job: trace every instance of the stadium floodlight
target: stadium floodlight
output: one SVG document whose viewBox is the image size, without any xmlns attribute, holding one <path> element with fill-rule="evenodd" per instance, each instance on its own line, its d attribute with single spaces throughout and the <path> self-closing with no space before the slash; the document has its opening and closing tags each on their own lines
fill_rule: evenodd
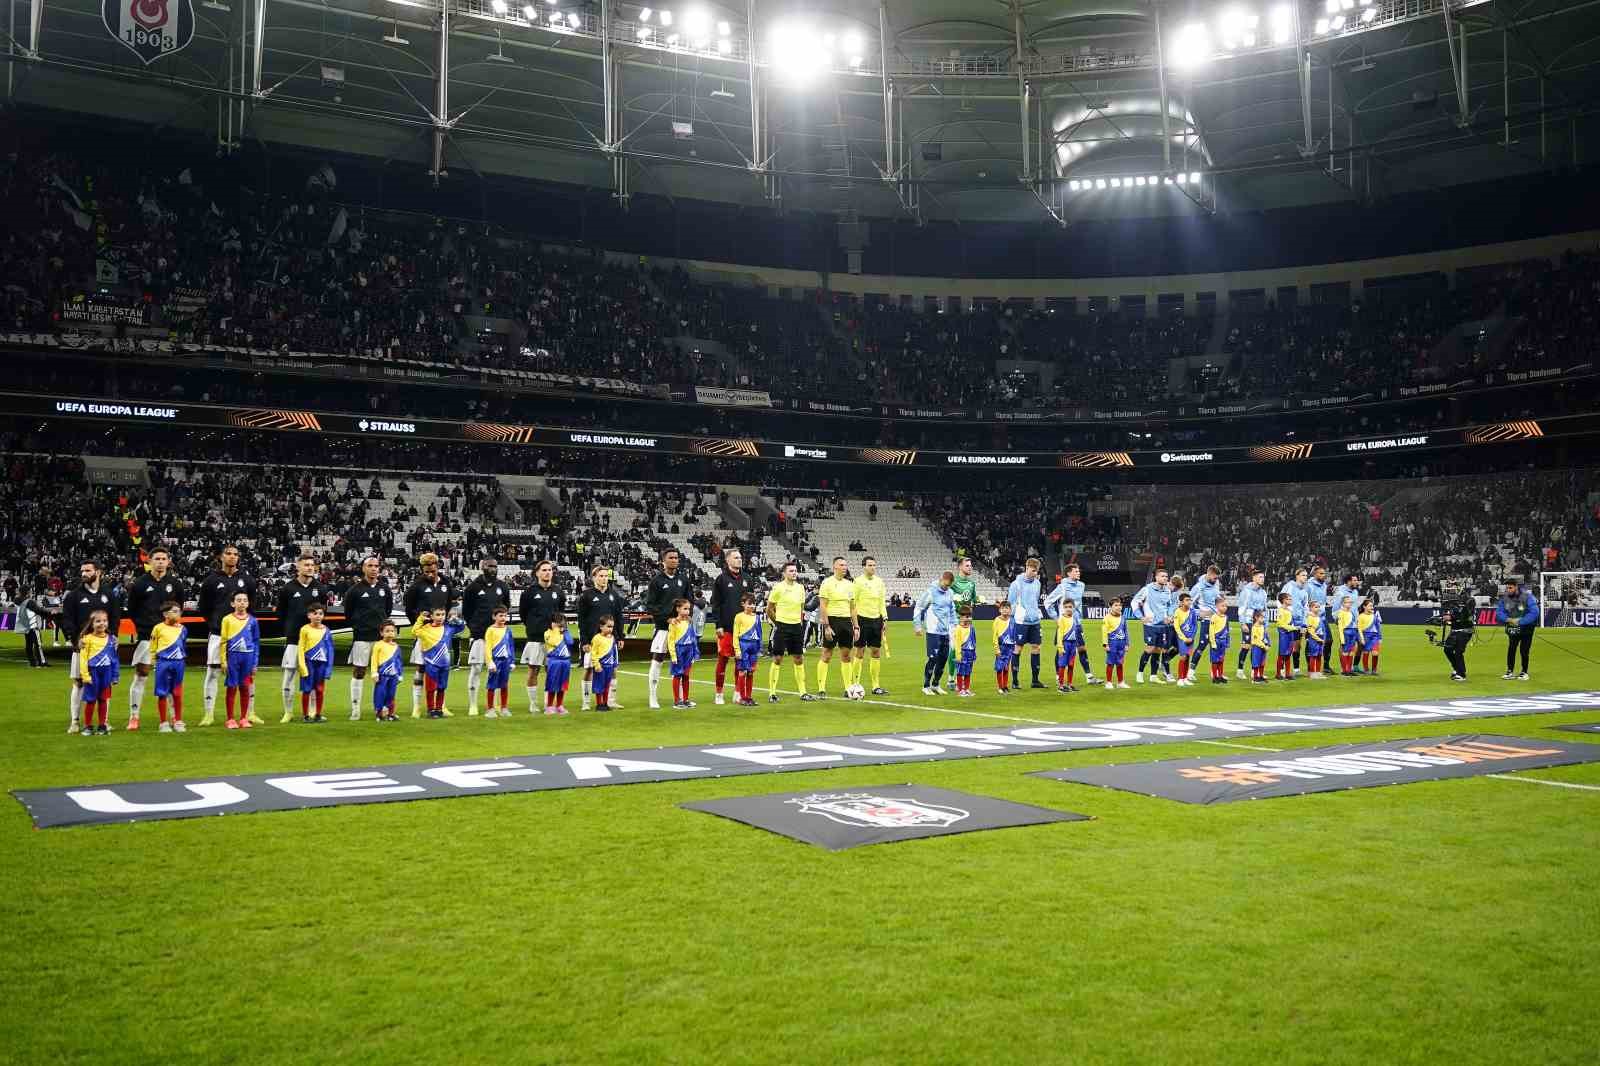
<svg viewBox="0 0 1600 1066">
<path fill-rule="evenodd" d="M 522 8 L 522 14 L 525 21 L 532 22 L 537 20 L 537 10 L 530 4 L 524 4 Z"/>
<path fill-rule="evenodd" d="M 1096 179 L 1094 182 L 1094 188 L 1103 190 L 1107 187 L 1107 183 L 1105 179 Z"/>
<path fill-rule="evenodd" d="M 728 38 L 724 37 L 717 40 L 717 49 L 720 54 L 727 55 L 731 54 L 732 48 L 732 41 Z"/>
<path fill-rule="evenodd" d="M 568 13 L 567 18 L 568 24 L 575 29 L 581 26 L 581 18 L 577 12 L 573 11 Z"/>
<path fill-rule="evenodd" d="M 677 33 L 673 33 L 666 36 L 665 43 L 670 47 L 676 47 L 679 41 L 679 36 Z"/>
<path fill-rule="evenodd" d="M 1317 18 L 1314 31 L 1316 35 L 1323 35 L 1329 32 L 1330 26 L 1330 21 L 1326 18 Z"/>
<path fill-rule="evenodd" d="M 1075 192 L 1080 190 L 1082 187 L 1082 182 L 1077 179 L 1071 179 L 1068 186 L 1070 190 Z"/>
<path fill-rule="evenodd" d="M 1190 172 L 1189 176 L 1190 184 L 1201 184 L 1201 172 Z"/>
<path fill-rule="evenodd" d="M 1211 54 L 1212 50 L 1209 34 L 1204 25 L 1197 23 L 1189 23 L 1180 30 L 1175 39 L 1172 52 L 1172 65 L 1181 69 L 1193 68 L 1206 60 Z"/>
<path fill-rule="evenodd" d="M 1182 185 L 1187 183 L 1187 175 L 1184 173 L 1178 173 L 1175 178 L 1177 184 Z"/>
<path fill-rule="evenodd" d="M 653 32 L 649 26 L 640 26 L 636 32 L 636 38 L 640 41 L 647 41 Z"/>
<path fill-rule="evenodd" d="M 504 16 L 508 9 L 506 0 L 491 0 L 491 8 L 496 15 Z"/>
<path fill-rule="evenodd" d="M 658 16 L 660 23 L 663 27 L 669 27 L 673 25 L 673 12 L 670 10 L 662 10 Z"/>
<path fill-rule="evenodd" d="M 682 30 L 692 39 L 701 39 L 709 37 L 711 24 L 710 15 L 704 7 L 696 6 L 690 8 L 684 12 L 682 20 Z"/>
<path fill-rule="evenodd" d="M 1278 4 L 1271 11 L 1270 21 L 1273 44 L 1282 45 L 1290 43 L 1294 36 L 1294 10 L 1287 4 Z"/>
<path fill-rule="evenodd" d="M 1377 8 L 1368 6 L 1361 11 L 1360 18 L 1360 22 L 1365 25 L 1374 21 L 1378 13 Z"/>
<path fill-rule="evenodd" d="M 638 20 L 641 22 L 648 22 L 650 19 L 653 12 L 651 8 L 647 7 L 640 8 L 638 15 Z"/>
<path fill-rule="evenodd" d="M 1337 14 L 1340 9 L 1339 0 L 1326 0 L 1325 5 L 1325 9 L 1328 15 L 1332 15 Z"/>
<path fill-rule="evenodd" d="M 1259 24 L 1259 16 L 1238 7 L 1229 7 L 1221 16 L 1219 22 L 1220 47 L 1225 51 L 1230 51 L 1238 47 L 1254 47 L 1257 42 L 1257 28 Z"/>
<path fill-rule="evenodd" d="M 771 56 L 774 67 L 780 76 L 794 84 L 804 84 L 831 65 L 830 50 L 814 28 L 803 22 L 784 21 L 775 25 L 771 33 Z"/>
<path fill-rule="evenodd" d="M 1114 188 L 1121 188 L 1125 181 L 1120 177 L 1115 177 L 1111 179 L 1111 186 Z"/>
<path fill-rule="evenodd" d="M 1333 17 L 1330 23 L 1330 27 L 1332 31 L 1337 32 L 1342 31 L 1346 23 L 1345 16 L 1341 14 Z"/>
<path fill-rule="evenodd" d="M 717 24 L 717 30 L 719 37 L 727 37 L 731 36 L 731 26 L 729 22 L 725 20 L 720 20 Z"/>
</svg>

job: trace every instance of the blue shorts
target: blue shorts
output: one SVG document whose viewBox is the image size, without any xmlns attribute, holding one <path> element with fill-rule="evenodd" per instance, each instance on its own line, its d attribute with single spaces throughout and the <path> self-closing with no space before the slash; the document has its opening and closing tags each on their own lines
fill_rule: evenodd
<svg viewBox="0 0 1600 1066">
<path fill-rule="evenodd" d="M 257 667 L 257 658 L 254 652 L 230 652 L 227 657 L 225 687 L 230 688 L 239 688 L 255 674 Z"/>
<path fill-rule="evenodd" d="M 759 646 L 754 648 L 746 649 L 741 647 L 736 662 L 736 671 L 743 673 L 754 671 L 760 656 Z"/>
<path fill-rule="evenodd" d="M 1063 669 L 1077 658 L 1080 648 L 1076 643 L 1068 643 L 1059 650 L 1056 657 L 1056 669 Z"/>
<path fill-rule="evenodd" d="M 1146 647 L 1165 648 L 1172 644 L 1173 630 L 1170 623 L 1151 623 L 1145 626 L 1144 638 Z"/>
<path fill-rule="evenodd" d="M 1264 668 L 1266 657 L 1266 649 L 1259 647 L 1251 647 L 1251 663 L 1254 668 Z"/>
<path fill-rule="evenodd" d="M 545 690 L 547 694 L 553 694 L 564 691 L 568 686 L 571 669 L 571 659 L 547 659 L 545 666 Z"/>
<path fill-rule="evenodd" d="M 1353 630 L 1345 634 L 1343 638 L 1342 651 L 1345 653 L 1351 653 L 1357 650 L 1359 644 L 1359 640 L 1357 635 Z"/>
<path fill-rule="evenodd" d="M 1298 634 L 1291 631 L 1284 631 L 1280 630 L 1278 641 L 1278 655 L 1289 655 L 1292 651 Z"/>
<path fill-rule="evenodd" d="M 109 698 L 111 691 L 118 682 L 120 675 L 119 664 L 110 663 L 104 666 L 91 667 L 89 671 L 90 679 L 83 684 L 83 695 L 85 700 L 103 698 Z"/>
<path fill-rule="evenodd" d="M 157 699 L 170 697 L 174 689 L 183 686 L 185 671 L 185 662 L 181 660 L 158 660 L 155 666 L 154 674 L 155 682 L 154 687 Z"/>
<path fill-rule="evenodd" d="M 1036 622 L 1031 624 L 1015 624 L 1016 642 L 1018 647 L 1042 644 L 1041 629 L 1040 624 Z"/>
<path fill-rule="evenodd" d="M 1219 643 L 1211 645 L 1210 650 L 1210 661 L 1214 663 L 1220 663 L 1225 659 L 1229 646 L 1224 632 Z"/>
<path fill-rule="evenodd" d="M 332 676 L 332 667 L 330 663 L 312 662 L 307 664 L 309 672 L 300 678 L 300 691 L 305 694 L 314 691 L 317 686 L 326 682 Z"/>
<path fill-rule="evenodd" d="M 1321 657 L 1324 650 L 1324 646 L 1323 642 L 1309 639 L 1306 641 L 1305 652 L 1308 657 Z"/>
<path fill-rule="evenodd" d="M 398 688 L 402 679 L 398 677 L 378 678 L 373 686 L 372 703 L 374 711 L 384 711 L 392 709 L 395 704 Z"/>
<path fill-rule="evenodd" d="M 1122 643 L 1113 643 L 1106 647 L 1105 664 L 1111 666 L 1122 665 L 1127 651 L 1127 645 Z"/>
<path fill-rule="evenodd" d="M 425 664 L 423 670 L 425 679 L 431 679 L 438 690 L 443 691 L 447 690 L 451 671 L 450 665 L 446 664 L 439 665 Z"/>
<path fill-rule="evenodd" d="M 509 688 L 510 676 L 514 665 L 510 659 L 496 661 L 489 669 L 486 684 L 486 691 L 496 691 Z"/>
<path fill-rule="evenodd" d="M 595 693 L 601 693 L 606 691 L 610 688 L 616 673 L 616 667 L 606 667 L 604 668 L 596 668 L 593 672 L 591 684 L 591 691 Z"/>
<path fill-rule="evenodd" d="M 925 641 L 926 653 L 929 657 L 949 655 L 950 650 L 949 634 L 943 634 L 925 633 Z"/>
<path fill-rule="evenodd" d="M 1010 670 L 1012 666 L 1013 661 L 1017 658 L 1013 650 L 1009 649 L 996 655 L 994 661 L 994 669 L 996 673 Z"/>
</svg>

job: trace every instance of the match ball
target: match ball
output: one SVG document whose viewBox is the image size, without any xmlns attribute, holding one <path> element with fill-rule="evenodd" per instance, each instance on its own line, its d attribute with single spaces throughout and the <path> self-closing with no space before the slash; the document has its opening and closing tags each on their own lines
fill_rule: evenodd
<svg viewBox="0 0 1600 1066">
<path fill-rule="evenodd" d="M 865 694 L 865 690 L 863 686 L 859 684 L 852 684 L 846 690 L 846 694 L 849 699 L 856 700 L 860 700 L 864 698 Z"/>
</svg>

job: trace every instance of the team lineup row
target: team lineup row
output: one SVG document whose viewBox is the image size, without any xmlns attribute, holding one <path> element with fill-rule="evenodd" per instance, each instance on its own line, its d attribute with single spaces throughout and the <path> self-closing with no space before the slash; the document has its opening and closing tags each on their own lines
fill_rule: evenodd
<svg viewBox="0 0 1600 1066">
<path fill-rule="evenodd" d="M 529 668 L 525 688 L 531 713 L 563 714 L 574 658 L 581 659 L 581 708 L 613 709 L 625 604 L 605 565 L 592 568 L 592 585 L 577 597 L 575 642 L 550 561 L 541 561 L 519 603 L 527 638 L 519 659 L 510 619 L 509 587 L 497 579 L 492 558 L 459 595 L 429 553 L 403 601 L 412 636 L 412 717 L 450 717 L 445 704 L 457 637 L 468 632 L 468 713 L 490 717 L 509 716 L 510 675 L 516 661 Z M 727 666 L 734 662 L 735 704 L 753 706 L 757 661 L 769 656 L 768 701 L 778 701 L 783 659 L 791 660 L 795 687 L 802 700 L 824 699 L 836 651 L 847 698 L 865 698 L 864 671 L 881 697 L 881 660 L 887 645 L 887 596 L 872 556 L 864 557 L 861 576 L 852 578 L 842 556 L 812 595 L 798 579 L 796 563 L 788 563 L 761 603 L 736 549 L 729 550 L 711 591 L 709 612 L 717 634 L 716 703 L 723 704 Z M 1344 677 L 1376 672 L 1382 637 L 1382 616 L 1354 573 L 1331 589 L 1320 565 L 1284 583 L 1270 624 L 1264 574 L 1256 571 L 1235 597 L 1241 626 L 1236 675 L 1264 684 L 1267 652 L 1276 645 L 1275 680 L 1305 676 L 1321 680 L 1331 644 Z M 1190 673 L 1209 649 L 1213 683 L 1224 684 L 1230 602 L 1213 565 L 1188 590 L 1162 569 L 1125 604 L 1114 597 L 1100 626 L 1107 687 L 1124 688 L 1129 618 L 1142 622 L 1145 642 L 1134 680 L 1191 685 Z M 1055 619 L 1056 689 L 1073 693 L 1078 666 L 1089 684 L 1097 684 L 1083 631 L 1085 587 L 1074 564 L 1048 595 L 1042 595 L 1039 560 L 1031 557 L 998 606 L 991 636 L 997 691 L 1020 688 L 1022 651 L 1031 653 L 1032 687 L 1039 688 L 1043 617 Z M 260 656 L 260 629 L 251 612 L 251 581 L 238 570 L 239 550 L 228 545 L 198 591 L 208 631 L 203 724 L 210 724 L 224 688 L 229 728 L 248 728 L 263 721 L 254 709 L 254 679 Z M 160 548 L 151 552 L 146 572 L 127 587 L 126 609 L 136 634 L 127 728 L 136 730 L 152 673 L 162 730 L 183 732 L 182 691 L 188 630 L 181 622 L 184 589 Z M 281 663 L 283 722 L 291 722 L 298 691 L 301 721 L 322 723 L 326 687 L 334 667 L 332 633 L 322 622 L 330 592 L 316 579 L 317 559 L 304 554 L 277 601 L 286 639 Z M 80 566 L 81 585 L 63 603 L 69 632 L 78 634 L 71 665 L 70 732 L 91 723 L 106 732 L 111 691 L 121 678 L 116 646 L 119 605 L 95 562 Z M 344 610 L 353 635 L 349 658 L 351 719 L 360 718 L 367 671 L 374 670 L 373 711 L 379 721 L 392 721 L 403 675 L 392 591 L 379 577 L 380 560 L 368 557 L 361 579 L 344 591 Z M 964 558 L 917 598 L 912 625 L 927 642 L 922 693 L 970 695 L 977 654 L 972 563 Z M 644 594 L 645 607 L 655 625 L 646 684 L 650 708 L 659 709 L 658 682 L 670 670 L 675 708 L 691 708 L 691 672 L 700 650 L 693 592 L 669 549 Z M 822 646 L 813 689 L 805 678 L 806 611 L 818 608 Z"/>
</svg>

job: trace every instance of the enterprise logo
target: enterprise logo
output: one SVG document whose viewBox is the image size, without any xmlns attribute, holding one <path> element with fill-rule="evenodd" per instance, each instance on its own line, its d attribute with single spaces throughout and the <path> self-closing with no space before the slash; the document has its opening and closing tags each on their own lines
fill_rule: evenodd
<svg viewBox="0 0 1600 1066">
<path fill-rule="evenodd" d="M 1428 435 L 1383 439 L 1379 440 L 1351 442 L 1346 445 L 1347 452 L 1385 450 L 1404 447 L 1424 445 L 1429 441 Z"/>
<path fill-rule="evenodd" d="M 55 405 L 55 410 L 61 413 L 159 419 L 168 420 L 175 419 L 178 415 L 178 408 L 137 405 L 59 401 Z"/>
<path fill-rule="evenodd" d="M 638 437 L 634 436 L 578 433 L 569 433 L 568 437 L 569 443 L 646 448 L 656 448 L 657 438 Z"/>
<path fill-rule="evenodd" d="M 827 460 L 830 456 L 826 449 L 795 446 L 785 444 L 784 449 L 785 458 L 805 458 L 817 460 Z"/>
<path fill-rule="evenodd" d="M 953 454 L 946 457 L 947 464 L 956 465 L 1027 465 L 1030 456 L 1024 455 L 959 455 Z"/>
<path fill-rule="evenodd" d="M 1185 453 L 1178 453 L 1162 452 L 1159 459 L 1163 464 L 1172 463 L 1192 463 L 1213 461 L 1214 457 L 1211 452 Z"/>
<path fill-rule="evenodd" d="M 365 432 L 395 433 L 412 434 L 418 429 L 414 423 L 363 419 L 358 424 L 358 428 Z"/>
</svg>

